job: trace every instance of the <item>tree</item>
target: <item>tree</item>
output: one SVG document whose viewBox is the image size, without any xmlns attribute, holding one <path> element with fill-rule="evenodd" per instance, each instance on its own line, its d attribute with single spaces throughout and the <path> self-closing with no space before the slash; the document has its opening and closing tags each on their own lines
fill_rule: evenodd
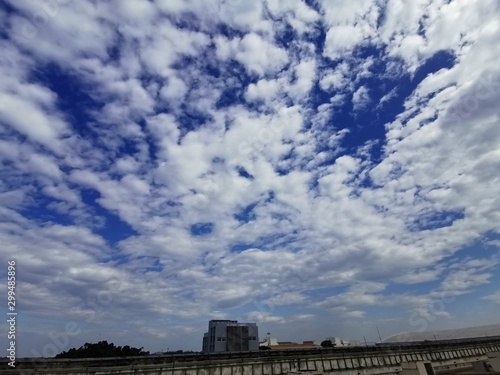
<svg viewBox="0 0 500 375">
<path fill-rule="evenodd" d="M 91 358 L 114 357 L 139 356 L 151 354 L 142 350 L 144 348 L 134 348 L 127 345 L 123 347 L 115 345 L 106 341 L 101 341 L 97 343 L 86 343 L 78 349 L 72 348 L 55 356 L 55 358 Z"/>
<path fill-rule="evenodd" d="M 325 340 L 321 342 L 321 346 L 324 347 L 334 347 L 334 346 L 331 340 Z"/>
</svg>

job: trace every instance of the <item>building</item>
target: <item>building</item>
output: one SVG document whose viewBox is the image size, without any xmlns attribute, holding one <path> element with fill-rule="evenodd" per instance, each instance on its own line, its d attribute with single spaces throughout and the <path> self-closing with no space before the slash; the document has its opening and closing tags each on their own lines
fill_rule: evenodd
<svg viewBox="0 0 500 375">
<path fill-rule="evenodd" d="M 332 343 L 334 347 L 340 347 L 349 346 L 349 342 L 345 340 L 343 340 L 339 337 L 327 337 L 326 340 L 330 340 Z"/>
<path fill-rule="evenodd" d="M 259 343 L 259 346 L 274 346 L 278 345 L 278 341 L 277 338 L 265 337 L 267 338 L 263 341 Z"/>
<path fill-rule="evenodd" d="M 451 340 L 465 340 L 491 338 L 500 338 L 500 324 L 495 324 L 493 325 L 487 325 L 481 326 L 452 329 L 432 331 L 410 332 L 405 332 L 391 336 L 382 341 L 384 343 L 398 343 L 428 341 Z"/>
<path fill-rule="evenodd" d="M 320 344 L 314 341 L 303 341 L 303 343 L 287 342 L 280 342 L 279 341 L 277 345 L 270 345 L 269 347 L 270 349 L 281 350 L 305 349 L 316 349 L 321 348 Z"/>
<path fill-rule="evenodd" d="M 320 341 L 303 341 L 303 343 L 289 342 L 279 341 L 275 338 L 268 337 L 258 345 L 267 347 L 270 349 L 276 349 L 280 350 L 285 349 L 302 349 L 321 348 Z"/>
<path fill-rule="evenodd" d="M 241 351 L 259 351 L 259 345 L 258 328 L 256 323 L 239 323 L 234 320 L 210 320 L 208 328 L 208 332 L 204 333 L 202 351 L 207 353 L 216 352 Z"/>
</svg>

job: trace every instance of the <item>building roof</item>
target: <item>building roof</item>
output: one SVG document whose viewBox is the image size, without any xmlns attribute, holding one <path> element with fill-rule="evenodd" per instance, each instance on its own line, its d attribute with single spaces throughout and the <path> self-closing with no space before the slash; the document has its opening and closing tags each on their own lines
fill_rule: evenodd
<svg viewBox="0 0 500 375">
<path fill-rule="evenodd" d="M 270 345 L 269 348 L 274 349 L 297 349 L 310 348 L 314 348 L 318 347 L 318 345 L 307 343 L 303 344 L 293 343 L 285 343 L 287 344 L 274 345 Z"/>
<path fill-rule="evenodd" d="M 473 338 L 483 338 L 496 336 L 500 336 L 500 324 L 490 325 L 455 329 L 419 332 L 406 332 L 391 336 L 382 341 L 385 343 L 421 341 L 450 340 Z"/>
</svg>

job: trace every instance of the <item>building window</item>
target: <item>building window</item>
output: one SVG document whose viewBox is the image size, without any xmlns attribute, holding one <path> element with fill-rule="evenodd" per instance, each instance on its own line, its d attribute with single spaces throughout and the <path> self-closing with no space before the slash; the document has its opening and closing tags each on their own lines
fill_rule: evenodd
<svg viewBox="0 0 500 375">
<path fill-rule="evenodd" d="M 217 341 L 221 341 L 221 337 L 217 337 Z"/>
</svg>

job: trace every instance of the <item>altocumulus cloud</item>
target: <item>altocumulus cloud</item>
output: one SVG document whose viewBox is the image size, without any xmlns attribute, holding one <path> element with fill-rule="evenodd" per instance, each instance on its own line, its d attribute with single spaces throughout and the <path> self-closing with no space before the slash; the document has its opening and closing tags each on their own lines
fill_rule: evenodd
<svg viewBox="0 0 500 375">
<path fill-rule="evenodd" d="M 1 5 L 0 64 L 0 156 L 2 160 L 0 191 L 0 234 L 2 258 L 18 261 L 19 355 L 50 354 L 99 339 L 157 350 L 169 348 L 199 350 L 207 319 L 228 318 L 256 321 L 264 331 L 286 340 L 323 339 L 326 334 L 375 340 L 378 325 L 385 336 L 399 332 L 497 322 L 500 203 L 498 192 L 500 163 L 500 67 L 500 6 L 496 1 L 440 0 L 425 1 L 312 1 L 172 0 L 115 2 L 11 1 Z M 71 335 L 63 333 L 71 322 Z"/>
</svg>

